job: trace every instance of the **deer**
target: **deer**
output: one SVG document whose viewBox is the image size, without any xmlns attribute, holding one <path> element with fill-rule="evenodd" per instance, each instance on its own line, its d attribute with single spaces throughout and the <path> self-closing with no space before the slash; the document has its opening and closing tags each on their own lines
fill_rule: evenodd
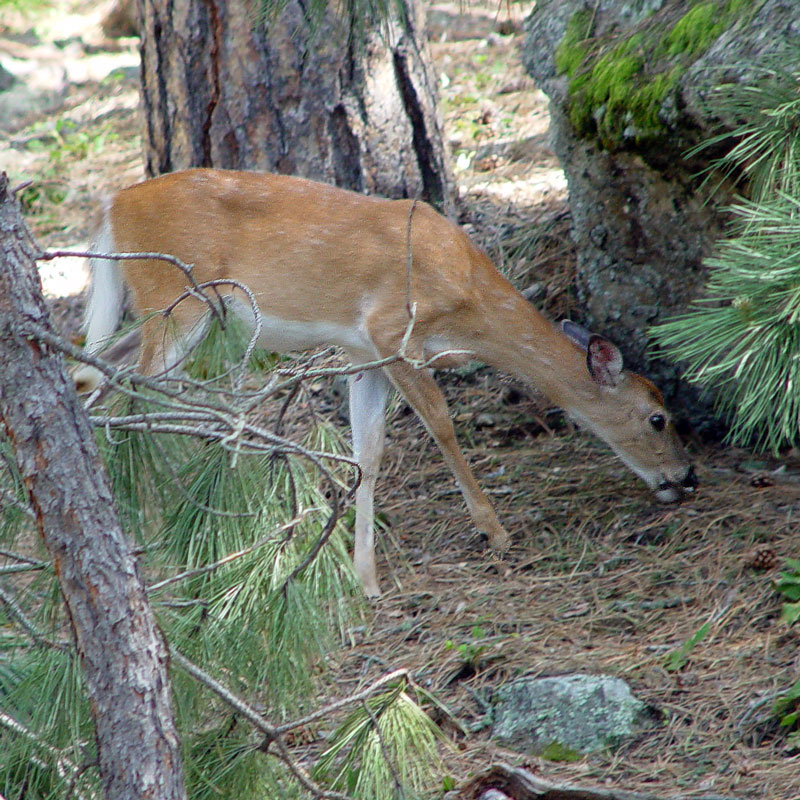
<svg viewBox="0 0 800 800">
<path fill-rule="evenodd" d="M 500 272 L 459 226 L 422 201 L 368 196 L 302 178 L 273 174 L 198 168 L 162 175 L 118 191 L 101 207 L 93 250 L 108 253 L 166 253 L 190 265 L 197 284 L 232 278 L 250 288 L 261 314 L 261 345 L 280 353 L 337 345 L 355 367 L 384 360 L 383 367 L 363 370 L 348 379 L 353 456 L 361 472 L 355 495 L 354 568 L 368 598 L 380 596 L 375 554 L 374 493 L 384 448 L 386 404 L 394 386 L 429 431 L 462 492 L 472 522 L 498 556 L 507 552 L 511 540 L 460 449 L 446 400 L 427 366 L 447 366 L 472 357 L 537 388 L 573 420 L 603 440 L 663 503 L 674 503 L 693 493 L 698 481 L 658 388 L 646 378 L 625 369 L 620 349 L 609 340 L 568 321 L 558 325 L 541 314 Z M 189 343 L 199 337 L 209 310 L 201 301 L 181 302 L 170 309 L 170 337 L 165 336 L 163 311 L 187 289 L 187 275 L 162 260 L 94 260 L 86 321 L 86 353 L 98 353 L 119 325 L 127 285 L 135 313 L 144 317 L 137 369 L 148 376 L 177 370 Z M 97 388 L 102 373 L 84 365 L 73 378 L 80 392 Z"/>
</svg>

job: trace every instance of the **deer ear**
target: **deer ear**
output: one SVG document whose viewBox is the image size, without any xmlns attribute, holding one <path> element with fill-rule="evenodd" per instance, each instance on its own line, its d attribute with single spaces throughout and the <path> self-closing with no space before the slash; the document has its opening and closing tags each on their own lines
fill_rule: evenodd
<svg viewBox="0 0 800 800">
<path fill-rule="evenodd" d="M 587 352 L 587 367 L 594 381 L 599 385 L 612 388 L 618 384 L 623 368 L 623 359 L 619 349 L 611 342 L 598 334 L 591 334 L 588 341 Z"/>
<path fill-rule="evenodd" d="M 567 319 L 560 321 L 560 326 L 562 331 L 566 336 L 583 350 L 587 350 L 591 333 L 581 326 Z"/>
</svg>

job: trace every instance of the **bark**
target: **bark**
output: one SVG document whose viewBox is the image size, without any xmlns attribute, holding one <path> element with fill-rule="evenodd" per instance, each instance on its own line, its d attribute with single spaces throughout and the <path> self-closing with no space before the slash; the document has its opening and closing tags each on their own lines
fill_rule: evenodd
<svg viewBox="0 0 800 800">
<path fill-rule="evenodd" d="M 301 0 L 290 0 L 280 15 L 265 22 L 255 19 L 252 4 L 197 0 L 141 0 L 142 93 L 145 124 L 144 146 L 148 174 L 153 175 L 194 166 L 261 170 L 302 176 L 361 192 L 394 197 L 422 197 L 448 213 L 453 211 L 453 183 L 445 153 L 431 62 L 424 38 L 422 14 L 412 0 L 406 1 L 407 26 L 389 22 L 383 36 L 371 32 L 359 44 L 348 21 L 331 8 L 312 26 Z"/>
<path fill-rule="evenodd" d="M 0 187 L 0 415 L 17 460 L 41 534 L 57 573 L 83 670 L 95 725 L 101 780 L 106 798 L 156 798 L 163 800 L 185 797 L 179 742 L 172 715 L 166 647 L 151 610 L 135 562 L 116 515 L 109 486 L 91 428 L 66 373 L 62 355 L 37 337 L 37 329 L 52 333 L 34 261 L 37 250 L 2 173 Z"/>
</svg>

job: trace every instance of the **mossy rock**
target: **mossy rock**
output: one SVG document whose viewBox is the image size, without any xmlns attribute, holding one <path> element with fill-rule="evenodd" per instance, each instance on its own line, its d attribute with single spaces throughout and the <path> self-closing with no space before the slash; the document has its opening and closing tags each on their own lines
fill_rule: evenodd
<svg viewBox="0 0 800 800">
<path fill-rule="evenodd" d="M 579 8 L 571 14 L 553 57 L 557 73 L 568 80 L 567 112 L 571 123 L 580 136 L 595 137 L 604 148 L 611 150 L 628 145 L 637 146 L 662 135 L 669 121 L 669 109 L 674 107 L 676 91 L 684 74 L 725 32 L 736 26 L 745 25 L 760 5 L 749 0 L 703 0 L 695 3 L 627 3 L 639 16 L 637 23 L 625 28 L 599 29 L 595 9 Z"/>
<path fill-rule="evenodd" d="M 567 177 L 573 238 L 577 254 L 575 285 L 584 323 L 616 340 L 631 368 L 645 372 L 664 392 L 674 410 L 691 420 L 693 429 L 716 436 L 720 430 L 711 413 L 712 396 L 701 397 L 681 381 L 681 366 L 653 356 L 648 331 L 651 325 L 682 312 L 700 293 L 705 282 L 705 263 L 728 221 L 725 209 L 737 192 L 746 192 L 747 175 L 714 174 L 714 163 L 727 146 L 722 135 L 741 126 L 740 114 L 713 101 L 722 83 L 755 84 L 778 65 L 799 63 L 800 31 L 795 4 L 778 0 L 538 0 L 527 21 L 523 61 L 538 87 L 550 97 L 552 144 Z M 697 145 L 710 142 L 715 146 L 698 150 Z"/>
<path fill-rule="evenodd" d="M 648 706 L 633 696 L 627 683 L 620 678 L 602 675 L 582 675 L 576 674 L 557 677 L 519 679 L 500 688 L 495 698 L 492 736 L 503 745 L 555 761 L 576 761 L 584 754 L 614 748 L 622 742 L 653 727 L 655 720 Z"/>
</svg>

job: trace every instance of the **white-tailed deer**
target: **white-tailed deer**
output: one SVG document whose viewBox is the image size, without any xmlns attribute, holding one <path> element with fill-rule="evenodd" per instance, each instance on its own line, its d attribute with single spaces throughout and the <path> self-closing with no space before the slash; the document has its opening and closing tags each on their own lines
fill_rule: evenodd
<svg viewBox="0 0 800 800">
<path fill-rule="evenodd" d="M 623 369 L 621 354 L 612 343 L 569 323 L 556 327 L 532 307 L 457 226 L 423 203 L 368 197 L 307 180 L 277 175 L 195 169 L 154 178 L 120 191 L 105 205 L 95 247 L 104 252 L 156 252 L 170 254 L 193 266 L 197 283 L 234 277 L 254 291 L 263 317 L 262 341 L 276 351 L 307 349 L 326 343 L 341 346 L 355 365 L 397 354 L 406 335 L 405 354 L 421 362 L 448 351 L 469 351 L 473 356 L 538 388 L 582 425 L 604 440 L 662 501 L 671 503 L 696 487 L 696 478 L 657 389 L 647 380 Z M 401 359 L 381 369 L 366 370 L 350 381 L 350 408 L 354 453 L 363 474 L 356 496 L 355 567 L 369 596 L 378 595 L 373 533 L 373 495 L 384 443 L 384 410 L 390 386 L 394 385 L 417 413 L 437 443 L 464 496 L 473 521 L 497 553 L 508 549 L 509 537 L 477 483 L 457 443 L 446 402 L 429 371 Z M 87 350 L 97 351 L 118 326 L 123 298 L 123 280 L 130 287 L 137 314 L 164 309 L 185 290 L 187 279 L 177 268 L 158 260 L 114 262 L 98 259 L 93 263 L 93 287 L 88 309 Z M 173 368 L 186 346 L 178 343 L 165 347 L 163 315 L 154 315 L 143 325 L 139 367 L 149 375 Z M 169 316 L 179 339 L 197 338 L 207 308 L 200 301 L 184 301 Z M 75 376 L 80 389 L 92 388 L 100 374 L 85 367 Z M 416 307 L 409 336 L 409 307 Z"/>
</svg>

